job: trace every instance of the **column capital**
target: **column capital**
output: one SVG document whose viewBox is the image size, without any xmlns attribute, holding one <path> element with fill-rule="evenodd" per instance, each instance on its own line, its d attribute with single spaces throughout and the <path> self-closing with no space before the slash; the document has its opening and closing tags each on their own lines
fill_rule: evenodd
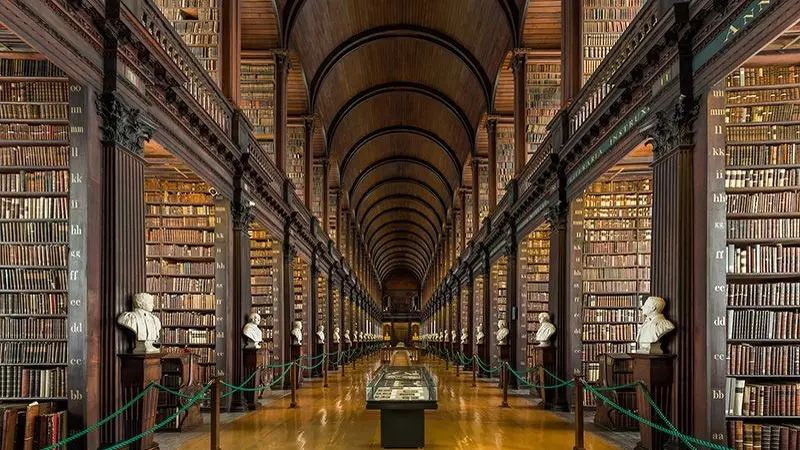
<svg viewBox="0 0 800 450">
<path fill-rule="evenodd" d="M 231 207 L 231 214 L 234 228 L 237 228 L 241 230 L 247 231 L 255 217 L 252 212 L 252 206 L 249 201 L 246 203 L 240 201 L 232 203 Z"/>
<path fill-rule="evenodd" d="M 510 68 L 516 75 L 520 69 L 524 69 L 527 62 L 527 57 L 528 53 L 527 49 L 517 48 L 513 50 L 512 55 L 510 62 Z"/>
<path fill-rule="evenodd" d="M 278 48 L 271 51 L 276 64 L 282 64 L 288 67 L 289 63 L 289 53 L 287 49 L 282 48 Z"/>
<path fill-rule="evenodd" d="M 652 135 L 656 145 L 654 150 L 656 154 L 656 159 L 661 155 L 663 155 L 681 146 L 692 145 L 693 131 L 693 125 L 699 112 L 699 101 L 682 94 L 673 107 L 672 111 L 659 111 L 656 115 L 656 124 L 652 131 Z"/>
<path fill-rule="evenodd" d="M 144 142 L 151 138 L 155 130 L 155 124 L 137 108 L 127 106 L 117 93 L 105 93 L 97 96 L 95 100 L 98 114 L 102 119 L 101 129 L 103 142 L 107 144 L 114 144 L 124 149 L 135 156 L 144 158 Z"/>
<path fill-rule="evenodd" d="M 487 115 L 485 123 L 485 128 L 486 126 L 487 133 L 492 133 L 492 134 L 496 132 L 497 124 L 500 119 L 500 116 L 496 115 Z"/>
</svg>

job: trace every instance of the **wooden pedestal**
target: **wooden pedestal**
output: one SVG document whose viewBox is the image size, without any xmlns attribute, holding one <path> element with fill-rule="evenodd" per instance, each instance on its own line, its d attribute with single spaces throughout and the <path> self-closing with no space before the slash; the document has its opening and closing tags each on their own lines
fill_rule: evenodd
<svg viewBox="0 0 800 450">
<path fill-rule="evenodd" d="M 462 345 L 462 352 L 464 356 L 464 360 L 467 362 L 463 365 L 464 370 L 471 370 L 473 362 L 472 361 L 472 346 L 470 342 L 468 342 Z"/>
<path fill-rule="evenodd" d="M 328 356 L 328 366 L 329 370 L 337 370 L 338 366 L 337 361 L 340 360 L 340 356 L 342 351 L 342 343 L 332 343 L 330 349 L 332 353 L 335 352 L 337 353 Z"/>
<path fill-rule="evenodd" d="M 486 344 L 484 343 L 477 344 L 478 350 L 478 356 L 481 360 L 484 365 L 488 364 L 488 363 L 485 357 L 486 353 Z M 482 378 L 488 377 L 488 373 L 483 370 L 479 364 L 478 376 Z"/>
<path fill-rule="evenodd" d="M 534 349 L 537 363 L 541 366 L 537 369 L 538 378 L 537 383 L 541 386 L 549 385 L 555 382 L 546 374 L 545 369 L 551 373 L 555 373 L 556 367 L 556 348 L 551 346 L 549 347 L 537 347 Z M 554 409 L 555 397 L 555 389 L 545 389 L 541 388 L 537 391 L 545 409 Z"/>
<path fill-rule="evenodd" d="M 164 354 L 158 353 L 149 354 L 120 354 L 121 364 L 121 374 L 122 396 L 121 403 L 126 403 L 139 394 L 151 383 L 161 381 L 161 359 Z M 118 423 L 122 423 L 122 440 L 128 439 L 154 427 L 156 423 L 156 419 L 159 389 L 153 387 L 143 398 L 121 414 Z M 156 450 L 160 447 L 154 440 L 154 435 L 151 433 L 130 444 L 129 450 Z"/>
<path fill-rule="evenodd" d="M 312 366 L 319 364 L 319 366 L 311 370 L 310 376 L 314 378 L 321 378 L 323 375 L 323 363 L 321 363 L 321 359 L 326 351 L 324 343 L 317 343 L 315 346 L 315 352 L 313 356 L 318 359 L 311 360 L 309 365 Z"/>
<path fill-rule="evenodd" d="M 661 410 L 667 418 L 671 417 L 671 394 L 673 379 L 673 366 L 676 355 L 650 355 L 631 353 L 634 360 L 633 373 L 633 380 L 643 382 L 655 403 Z M 651 428 L 641 423 L 639 427 L 641 441 L 636 445 L 636 450 L 661 450 L 669 439 L 669 435 Z M 645 395 L 639 389 L 636 396 L 637 406 L 641 417 L 661 425 L 666 426 L 654 409 L 650 405 Z"/>
<path fill-rule="evenodd" d="M 303 345 L 293 344 L 291 346 L 291 357 L 292 361 L 299 362 L 300 364 L 305 366 L 308 365 L 308 361 L 301 359 L 305 354 Z M 296 365 L 291 369 L 295 371 L 296 375 L 295 379 L 296 381 L 295 389 L 299 389 L 302 385 L 303 375 L 303 371 Z M 287 382 L 287 386 L 291 383 L 289 382 L 291 381 Z"/>
<path fill-rule="evenodd" d="M 509 360 L 510 351 L 510 347 L 507 343 L 502 345 L 498 345 L 499 351 L 499 359 L 501 363 L 503 368 L 505 362 Z M 502 369 L 499 372 L 499 376 L 500 380 L 499 387 L 503 388 L 504 384 L 504 377 L 507 373 L 507 371 Z"/>
<path fill-rule="evenodd" d="M 247 387 L 253 388 L 262 386 L 262 378 L 261 374 L 264 370 L 263 367 L 267 361 L 265 349 L 244 349 L 243 373 L 246 377 L 250 377 L 256 371 L 260 371 L 252 379 L 251 381 L 247 383 Z M 246 405 L 249 410 L 254 410 L 258 408 L 258 401 L 257 403 L 258 392 L 254 391 L 245 391 L 244 394 Z"/>
</svg>

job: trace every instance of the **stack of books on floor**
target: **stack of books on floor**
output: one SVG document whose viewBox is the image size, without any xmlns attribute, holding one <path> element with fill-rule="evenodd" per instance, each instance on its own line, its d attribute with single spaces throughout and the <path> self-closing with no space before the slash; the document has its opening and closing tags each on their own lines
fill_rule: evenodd
<svg viewBox="0 0 800 450">
<path fill-rule="evenodd" d="M 60 410 L 55 403 L 44 403 L 32 402 L 30 403 L 13 403 L 0 405 L 0 447 L 4 450 L 28 450 L 45 448 L 61 441 L 67 436 L 66 411 Z"/>
</svg>

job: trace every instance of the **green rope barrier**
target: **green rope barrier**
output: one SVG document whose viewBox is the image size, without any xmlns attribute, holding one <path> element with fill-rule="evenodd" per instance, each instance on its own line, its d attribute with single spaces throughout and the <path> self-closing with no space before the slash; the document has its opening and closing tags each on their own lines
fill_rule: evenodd
<svg viewBox="0 0 800 450">
<path fill-rule="evenodd" d="M 574 383 L 574 380 L 570 380 L 562 381 L 554 385 L 539 385 L 528 381 L 523 378 L 519 373 L 528 373 L 524 371 L 518 372 L 512 368 L 511 368 L 509 364 L 508 369 L 525 387 L 529 387 L 537 389 L 546 389 L 544 390 L 554 389 L 570 385 Z"/>
<path fill-rule="evenodd" d="M 151 383 L 140 393 L 129 401 L 118 410 L 107 417 L 84 430 L 66 438 L 62 441 L 44 448 L 43 450 L 51 450 L 65 445 L 89 433 L 111 421 L 137 402 L 148 392 L 155 387 L 155 383 Z"/>
<path fill-rule="evenodd" d="M 138 440 L 147 435 L 152 433 L 168 424 L 180 414 L 190 408 L 195 403 L 200 400 L 211 387 L 211 382 L 204 389 L 195 396 L 185 405 L 180 408 L 173 414 L 154 426 L 154 427 L 126 440 L 115 444 L 105 449 L 106 450 L 116 450 L 125 447 L 129 444 Z"/>
<path fill-rule="evenodd" d="M 269 384 L 269 385 L 250 388 L 248 387 L 238 387 L 234 390 L 249 392 L 255 392 L 270 389 L 282 380 L 288 374 L 292 367 L 289 367 L 278 377 Z"/>
<path fill-rule="evenodd" d="M 306 367 L 308 366 L 303 366 L 302 364 L 298 363 L 297 364 L 298 367 L 304 370 L 313 370 L 320 366 L 325 362 L 325 358 L 324 358 L 321 360 L 316 364 L 312 366 Z"/>
</svg>

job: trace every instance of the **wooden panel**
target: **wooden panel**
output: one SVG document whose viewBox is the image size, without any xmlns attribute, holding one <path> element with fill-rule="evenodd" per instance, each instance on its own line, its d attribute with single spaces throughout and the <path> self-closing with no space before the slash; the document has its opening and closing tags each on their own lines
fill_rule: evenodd
<svg viewBox="0 0 800 450">
<path fill-rule="evenodd" d="M 392 178 L 401 178 L 405 177 L 414 180 L 418 180 L 426 184 L 436 191 L 440 197 L 446 201 L 451 197 L 451 193 L 447 185 L 445 180 L 441 180 L 432 172 L 423 169 L 420 165 L 405 163 L 393 163 L 376 167 L 365 174 L 353 191 L 351 199 L 356 204 L 361 197 L 371 186 L 375 185 L 384 180 Z"/>
<path fill-rule="evenodd" d="M 288 76 L 287 85 L 287 110 L 289 116 L 301 115 L 308 113 L 308 98 L 305 79 L 301 67 L 300 59 L 293 52 L 290 57 L 291 64 Z"/>
<path fill-rule="evenodd" d="M 363 222 L 362 218 L 372 207 L 376 203 L 385 198 L 401 195 L 412 196 L 431 205 L 440 217 L 445 217 L 446 211 L 443 205 L 437 200 L 436 196 L 421 186 L 400 181 L 396 182 L 385 183 L 373 190 L 363 198 L 355 213 L 359 223 Z"/>
<path fill-rule="evenodd" d="M 525 19 L 523 30 L 523 46 L 527 48 L 538 49 L 560 49 L 561 45 L 561 0 L 529 0 L 528 8 Z"/>
<path fill-rule="evenodd" d="M 420 93 L 406 92 L 389 92 L 371 98 L 362 102 L 346 115 L 334 132 L 331 151 L 336 158 L 340 158 L 360 139 L 373 130 L 393 126 L 404 125 L 422 128 L 431 132 L 446 142 L 463 162 L 470 151 L 470 137 L 455 115 L 443 104 Z"/>
<path fill-rule="evenodd" d="M 494 103 L 494 111 L 500 114 L 513 114 L 514 84 L 514 77 L 510 65 L 512 53 L 508 52 L 504 59 L 499 72 L 497 76 Z"/>
<path fill-rule="evenodd" d="M 279 47 L 279 39 L 278 26 L 274 9 L 270 0 L 242 0 L 241 13 L 241 34 L 242 48 L 245 50 L 267 50 Z"/>
</svg>

